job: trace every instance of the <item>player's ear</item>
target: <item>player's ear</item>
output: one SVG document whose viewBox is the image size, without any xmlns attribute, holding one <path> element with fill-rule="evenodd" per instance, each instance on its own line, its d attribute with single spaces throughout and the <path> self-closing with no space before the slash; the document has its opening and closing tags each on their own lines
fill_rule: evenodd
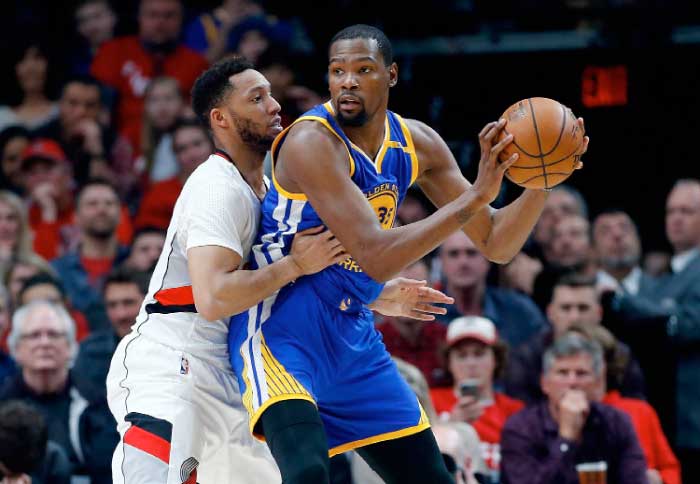
<svg viewBox="0 0 700 484">
<path fill-rule="evenodd" d="M 389 87 L 393 87 L 397 84 L 398 78 L 398 67 L 395 61 L 389 67 Z"/>
<path fill-rule="evenodd" d="M 222 128 L 228 128 L 228 122 L 222 110 L 218 108 L 213 108 L 210 112 L 210 122 L 211 126 L 218 126 Z"/>
</svg>

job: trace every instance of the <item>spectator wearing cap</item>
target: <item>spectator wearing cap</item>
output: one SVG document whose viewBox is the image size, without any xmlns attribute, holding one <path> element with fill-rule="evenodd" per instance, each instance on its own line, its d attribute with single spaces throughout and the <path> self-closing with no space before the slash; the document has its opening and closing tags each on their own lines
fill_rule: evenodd
<svg viewBox="0 0 700 484">
<path fill-rule="evenodd" d="M 431 321 L 426 322 L 408 318 L 398 317 L 384 317 L 382 322 L 377 325 L 377 330 L 382 334 L 384 343 L 389 353 L 419 368 L 430 386 L 445 384 L 446 378 L 441 351 L 444 346 L 446 331 L 445 326 L 439 322 Z M 428 267 L 424 261 L 420 260 L 407 267 L 401 272 L 400 276 L 417 280 L 428 280 Z"/>
<path fill-rule="evenodd" d="M 493 479 L 497 478 L 500 465 L 500 451 L 501 431 L 508 417 L 523 408 L 524 404 L 495 390 L 494 383 L 501 373 L 505 365 L 507 346 L 498 337 L 495 325 L 489 319 L 478 316 L 465 316 L 454 319 L 449 325 L 447 332 L 447 366 L 453 381 L 452 387 L 431 389 L 431 397 L 437 412 L 442 419 L 469 423 L 475 428 L 482 443 L 482 456 Z"/>
<path fill-rule="evenodd" d="M 19 366 L 19 373 L 14 377 L 6 381 L 0 391 L 0 400 L 13 399 L 23 400 L 33 405 L 40 410 L 47 422 L 49 439 L 60 445 L 69 457 L 73 465 L 77 466 L 81 459 L 81 449 L 73 444 L 76 440 L 75 430 L 71 431 L 71 415 L 78 417 L 86 406 L 86 401 L 72 385 L 69 370 L 75 357 L 77 346 L 74 323 L 63 307 L 43 301 L 36 301 L 17 310 L 13 316 L 12 327 L 8 341 L 11 353 Z"/>
<path fill-rule="evenodd" d="M 152 184 L 145 193 L 140 203 L 138 212 L 134 220 L 134 225 L 137 229 L 147 226 L 152 226 L 166 230 L 171 219 L 175 204 L 185 182 L 192 172 L 214 152 L 214 146 L 206 129 L 196 120 L 181 119 L 177 121 L 172 130 L 172 146 L 177 166 L 175 175 Z"/>
<path fill-rule="evenodd" d="M 103 83 L 115 90 L 118 95 L 117 116 L 118 129 L 130 142 L 135 149 L 139 149 L 141 145 L 142 117 L 145 89 L 151 79 L 160 76 L 168 76 L 177 79 L 182 92 L 189 92 L 196 79 L 207 67 L 208 63 L 205 58 L 179 41 L 182 26 L 183 8 L 181 0 L 140 0 L 138 11 L 138 35 L 121 37 L 106 42 L 99 48 L 91 67 L 91 74 Z"/>
<path fill-rule="evenodd" d="M 23 182 L 29 202 L 29 223 L 34 233 L 33 247 L 35 252 L 47 260 L 53 259 L 74 246 L 78 240 L 78 231 L 75 225 L 74 198 L 75 181 L 73 177 L 72 166 L 58 143 L 52 139 L 40 138 L 34 140 L 27 148 L 23 156 L 22 166 Z M 133 231 L 128 209 L 122 206 L 118 229 L 118 236 L 121 243 L 126 244 L 130 242 Z"/>
<path fill-rule="evenodd" d="M 457 231 L 445 240 L 438 251 L 445 285 L 444 292 L 455 299 L 455 303 L 447 308 L 447 314 L 437 317 L 445 323 L 463 315 L 477 315 L 490 319 L 497 327 L 500 337 L 512 347 L 526 340 L 546 326 L 546 321 L 542 313 L 529 297 L 515 291 L 487 285 L 487 277 L 491 264 L 479 251 L 471 240 L 462 231 Z"/>
<path fill-rule="evenodd" d="M 46 272 L 39 272 L 24 281 L 18 295 L 18 307 L 26 305 L 32 302 L 40 300 L 63 306 L 68 311 L 76 326 L 76 340 L 80 342 L 87 337 L 90 331 L 89 325 L 85 316 L 79 311 L 73 308 L 65 293 L 63 286 L 54 276 Z"/>
<path fill-rule="evenodd" d="M 75 249 L 52 261 L 52 266 L 59 275 L 64 285 L 66 292 L 74 307 L 85 314 L 92 330 L 109 327 L 109 321 L 105 312 L 102 296 L 103 282 L 111 270 L 123 262 L 128 255 L 129 248 L 120 244 L 116 233 L 120 217 L 120 201 L 115 187 L 105 180 L 95 179 L 84 185 L 77 195 L 75 217 L 79 231 L 79 243 Z"/>
<path fill-rule="evenodd" d="M 606 462 L 608 483 L 635 484 L 647 483 L 647 466 L 635 432 L 628 416 L 616 409 L 596 402 L 596 394 L 599 380 L 603 373 L 603 354 L 598 344 L 579 335 L 569 333 L 556 340 L 544 354 L 541 386 L 548 399 L 524 409 L 509 418 L 503 429 L 501 443 L 502 463 L 502 484 L 579 484 L 576 465 L 581 463 Z"/>
<path fill-rule="evenodd" d="M 76 182 L 80 185 L 92 177 L 113 177 L 114 173 L 111 167 L 113 163 L 112 156 L 117 138 L 115 132 L 100 123 L 100 117 L 104 108 L 101 99 L 101 86 L 97 80 L 87 75 L 71 77 L 64 83 L 59 100 L 59 114 L 58 118 L 38 129 L 34 133 L 36 137 L 52 139 L 59 143 L 67 158 L 71 161 Z"/>
<path fill-rule="evenodd" d="M 534 336 L 528 341 L 512 350 L 504 380 L 506 394 L 529 403 L 535 403 L 543 397 L 540 381 L 542 356 L 547 348 L 573 325 L 596 326 L 601 324 L 603 312 L 594 277 L 587 277 L 572 273 L 561 277 L 555 284 L 550 301 L 546 308 L 551 327 Z M 617 351 L 628 356 L 620 389 L 622 395 L 645 399 L 645 380 L 638 362 L 631 353 L 630 348 L 622 342 L 616 341 Z"/>
</svg>

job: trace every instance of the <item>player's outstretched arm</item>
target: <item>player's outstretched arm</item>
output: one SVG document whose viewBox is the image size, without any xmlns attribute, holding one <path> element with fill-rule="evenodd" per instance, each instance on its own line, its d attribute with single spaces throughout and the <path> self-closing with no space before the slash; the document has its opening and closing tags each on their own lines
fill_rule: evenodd
<svg viewBox="0 0 700 484">
<path fill-rule="evenodd" d="M 290 255 L 258 270 L 240 270 L 241 256 L 231 249 L 213 245 L 195 247 L 188 250 L 188 267 L 191 279 L 194 299 L 197 310 L 205 319 L 212 321 L 237 314 L 257 304 L 285 285 L 303 275 L 317 272 L 332 264 L 341 262 L 348 257 L 339 241 L 328 230 L 324 231 L 321 226 L 298 233 L 295 237 Z"/>
<path fill-rule="evenodd" d="M 527 239 L 541 213 L 547 196 L 545 191 L 527 189 L 509 205 L 498 210 L 485 206 L 465 224 L 463 230 L 486 257 L 493 262 L 502 263 L 510 261 L 519 251 Z M 442 138 L 431 128 L 420 121 L 406 120 L 412 135 L 419 162 L 420 172 L 417 182 L 419 186 L 436 207 L 441 207 L 453 201 L 472 185 L 465 179 L 451 151 Z M 479 134 L 482 161 L 491 155 L 491 151 L 505 123 L 501 121 L 494 127 L 494 123 L 488 123 Z M 587 147 L 587 137 L 584 141 Z"/>
<path fill-rule="evenodd" d="M 416 223 L 389 230 L 382 230 L 375 214 L 362 193 L 349 177 L 348 153 L 344 145 L 318 123 L 302 122 L 291 129 L 280 150 L 275 169 L 277 180 L 286 190 L 304 193 L 313 207 L 325 223 L 368 275 L 378 281 L 387 281 L 408 264 L 420 258 L 435 248 L 448 236 L 463 225 L 496 197 L 505 171 L 512 162 L 498 164 L 493 157 L 480 168 L 480 178 L 473 188 L 466 191 L 429 217 Z"/>
</svg>

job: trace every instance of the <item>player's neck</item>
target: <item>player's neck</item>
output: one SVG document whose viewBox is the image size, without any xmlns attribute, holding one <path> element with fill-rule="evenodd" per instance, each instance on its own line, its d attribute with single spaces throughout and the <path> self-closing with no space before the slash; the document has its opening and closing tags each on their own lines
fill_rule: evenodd
<svg viewBox="0 0 700 484">
<path fill-rule="evenodd" d="M 375 159 L 383 143 L 385 136 L 385 126 L 386 112 L 378 113 L 364 125 L 359 127 L 343 126 L 343 131 L 353 143 L 363 150 L 371 159 Z"/>
<path fill-rule="evenodd" d="M 263 161 L 264 163 L 265 153 L 237 146 L 233 144 L 227 146 L 223 143 L 217 143 L 216 146 L 218 153 L 228 159 L 228 161 L 235 165 L 242 176 L 259 198 L 265 195 L 266 190 L 264 180 Z"/>
</svg>

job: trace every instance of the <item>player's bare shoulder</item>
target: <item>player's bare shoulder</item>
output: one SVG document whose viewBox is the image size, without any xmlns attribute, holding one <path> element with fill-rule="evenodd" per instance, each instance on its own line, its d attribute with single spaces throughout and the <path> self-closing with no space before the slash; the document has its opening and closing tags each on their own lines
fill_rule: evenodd
<svg viewBox="0 0 700 484">
<path fill-rule="evenodd" d="M 291 169 L 301 169 L 332 161 L 337 155 L 347 159 L 347 151 L 342 141 L 332 132 L 321 123 L 309 120 L 301 120 L 290 127 L 278 154 L 279 165 Z"/>
</svg>

